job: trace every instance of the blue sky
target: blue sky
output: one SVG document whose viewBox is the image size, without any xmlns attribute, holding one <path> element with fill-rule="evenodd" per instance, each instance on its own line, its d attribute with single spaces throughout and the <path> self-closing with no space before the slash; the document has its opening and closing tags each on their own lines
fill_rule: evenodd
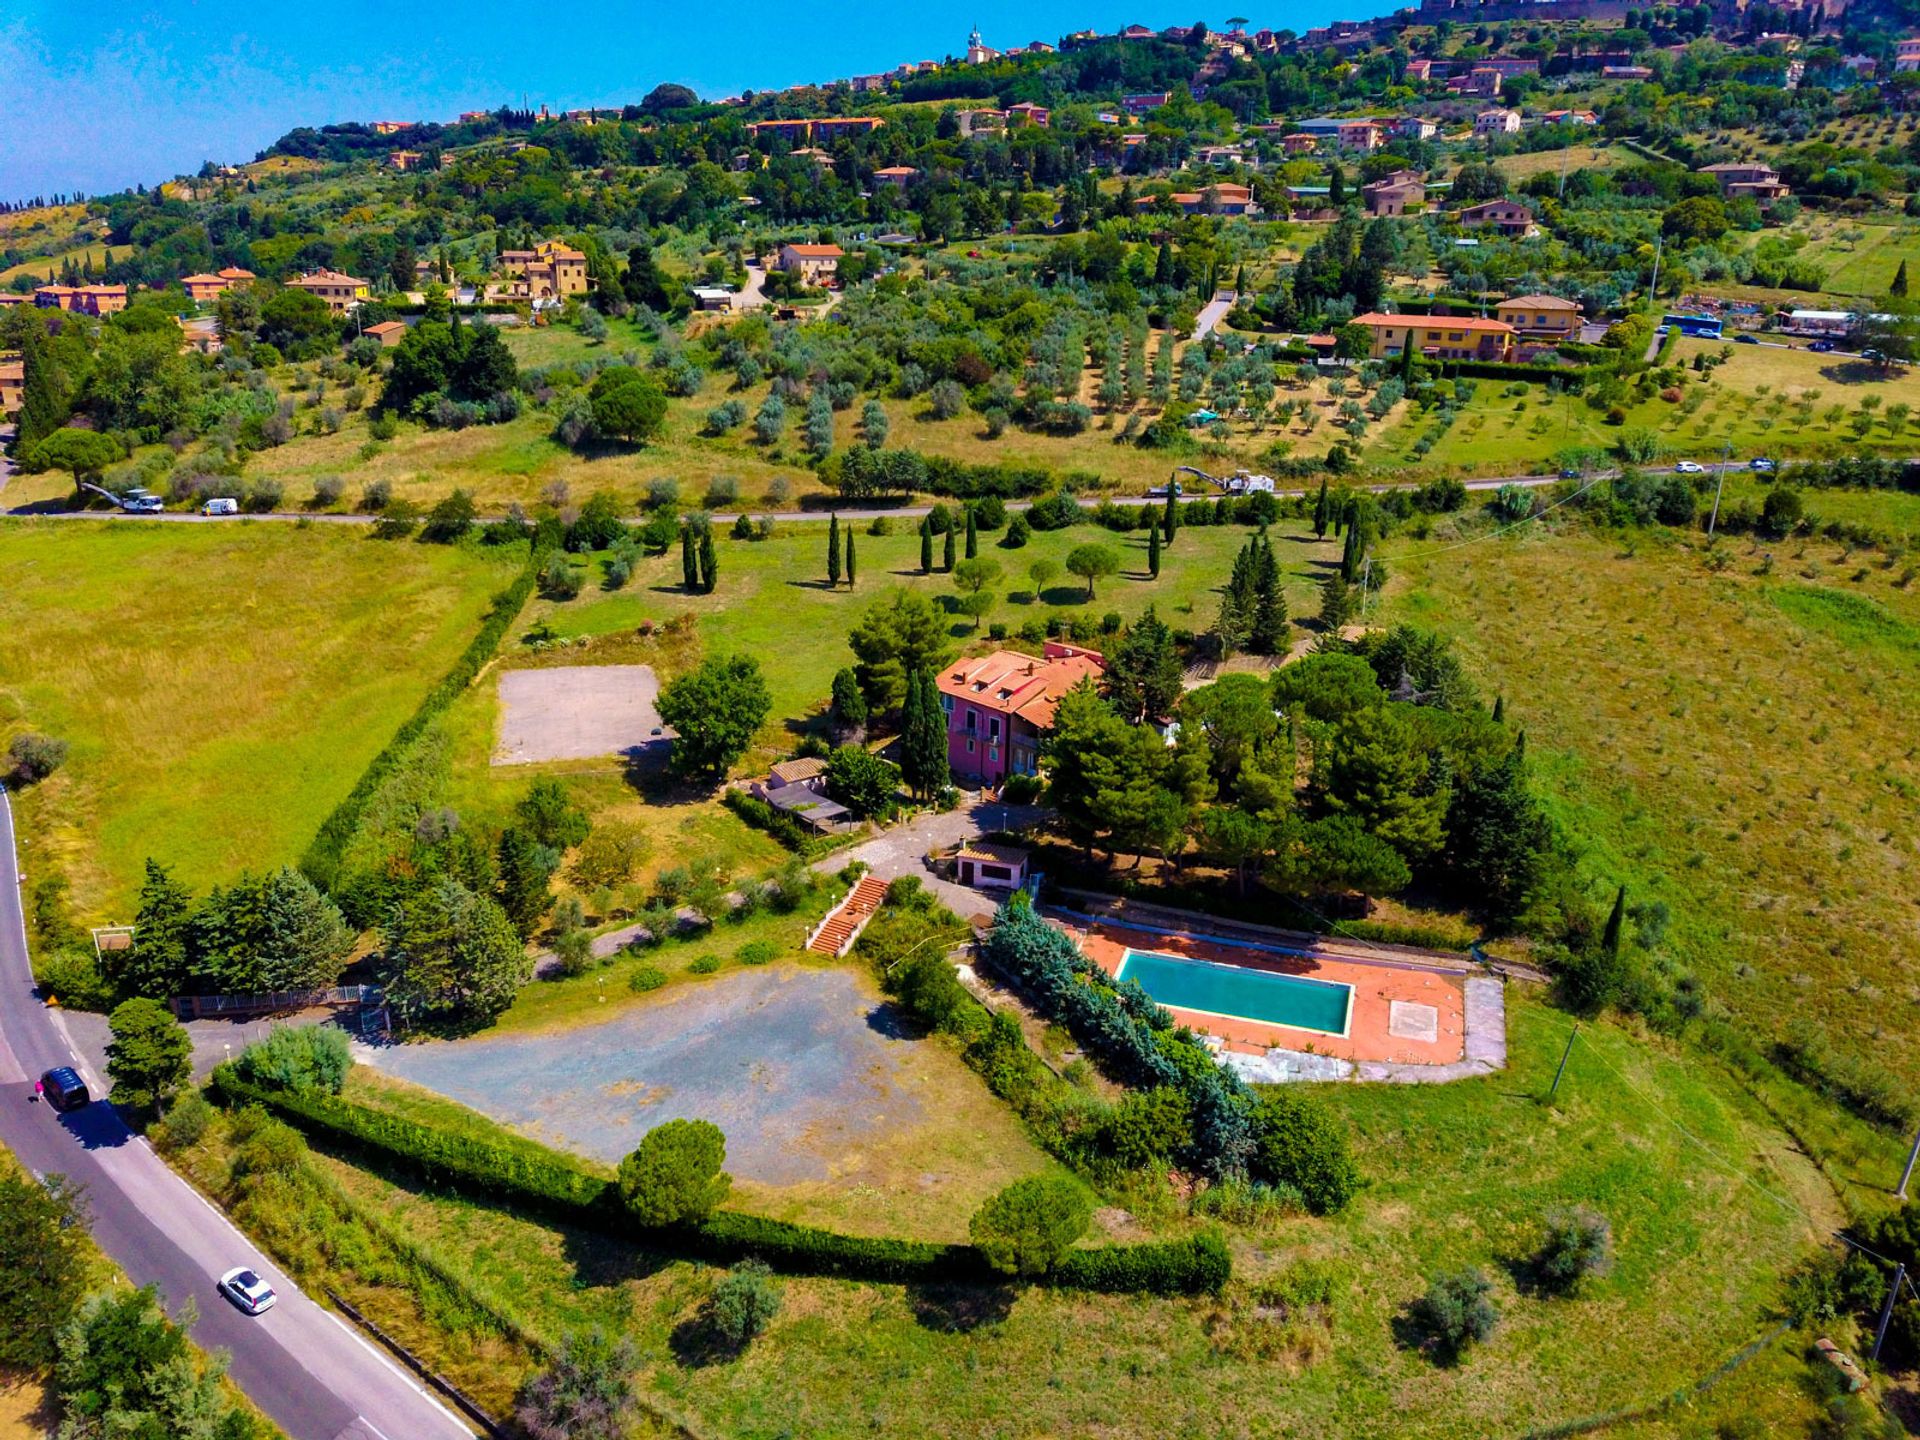
<svg viewBox="0 0 1920 1440">
<path fill-rule="evenodd" d="M 1156 26 L 1248 14 L 1256 26 L 1303 29 L 1342 13 L 1341 0 L 1298 0 L 1279 10 L 1203 11 L 1169 0 L 1112 10 L 1112 0 L 986 0 L 963 9 L 825 0 L 799 7 L 746 0 L 727 6 L 666 5 L 654 0 L 577 0 L 417 5 L 348 0 L 301 4 L 230 0 L 27 0 L 0 8 L 0 199 L 79 190 L 95 194 L 192 171 L 204 160 L 243 161 L 294 125 L 377 118 L 441 118 L 522 98 L 558 109 L 636 100 L 655 84 L 674 80 L 710 97 L 888 68 L 899 62 L 958 54 L 976 20 L 988 45 L 1008 46 L 1088 27 L 1111 31 L 1136 21 Z M 578 21 L 573 37 L 560 28 L 561 17 Z"/>
</svg>

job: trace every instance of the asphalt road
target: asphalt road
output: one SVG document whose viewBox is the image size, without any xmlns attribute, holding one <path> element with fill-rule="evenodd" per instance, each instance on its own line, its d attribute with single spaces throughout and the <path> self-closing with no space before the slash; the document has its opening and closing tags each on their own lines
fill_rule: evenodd
<svg viewBox="0 0 1920 1440">
<path fill-rule="evenodd" d="M 0 517 L 60 520 L 103 520 L 134 524 L 179 523 L 237 524 L 246 521 L 293 522 L 345 525 L 371 525 L 378 517 L 370 514 L 283 512 L 238 516 L 208 516 L 189 511 L 136 514 L 112 510 L 50 511 L 20 509 L 0 512 Z M 931 512 L 930 505 L 846 507 L 832 511 L 843 521 L 890 517 L 918 518 Z M 1510 484 L 1533 487 L 1555 484 L 1560 477 L 1552 474 L 1528 474 L 1477 479 L 1463 482 L 1469 492 L 1493 491 Z M 747 512 L 750 519 L 766 518 L 781 522 L 808 522 L 828 518 L 828 509 Z M 1084 509 L 1106 501 L 1121 506 L 1163 505 L 1165 496 L 1088 496 L 1081 501 Z M 1215 498 L 1219 492 L 1199 487 L 1200 481 L 1184 480 L 1183 492 L 1188 499 Z M 715 526 L 729 525 L 739 517 L 736 512 L 720 512 L 708 516 Z M 1008 512 L 1029 510 L 1033 500 L 1008 501 Z M 1405 486 L 1384 483 L 1363 487 L 1378 494 Z M 1300 488 L 1281 488 L 1274 493 L 1282 498 L 1310 493 Z M 1594 471 L 1589 478 L 1608 478 L 1614 470 Z M 1643 467 L 1650 473 L 1659 473 L 1672 467 Z M 503 516 L 481 516 L 482 522 Z M 1733 464 L 1729 472 L 1744 469 Z"/>
<path fill-rule="evenodd" d="M 427 1395 L 389 1356 L 302 1293 L 205 1199 L 174 1172 L 103 1101 L 62 1117 L 34 1098 L 33 1078 L 55 1065 L 78 1064 L 96 1096 L 105 1091 L 100 1079 L 70 1045 L 60 1013 L 41 1005 L 29 965 L 11 809 L 0 788 L 0 1141 L 37 1174 L 61 1173 L 84 1185 L 93 1236 L 135 1284 L 156 1284 L 170 1312 L 192 1299 L 200 1312 L 191 1332 L 201 1347 L 229 1352 L 234 1380 L 294 1440 L 470 1440 L 476 1431 Z M 214 1289 L 218 1275 L 245 1264 L 267 1279 L 280 1296 L 277 1306 L 256 1319 L 243 1315 Z"/>
</svg>

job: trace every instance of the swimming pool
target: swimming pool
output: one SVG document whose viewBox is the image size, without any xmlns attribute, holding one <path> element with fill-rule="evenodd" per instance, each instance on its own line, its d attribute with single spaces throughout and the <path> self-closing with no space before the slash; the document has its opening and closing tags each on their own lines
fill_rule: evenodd
<svg viewBox="0 0 1920 1440">
<path fill-rule="evenodd" d="M 1352 985 L 1127 949 L 1115 979 L 1137 981 L 1154 1001 L 1173 1009 L 1224 1018 L 1250 1020 L 1345 1038 L 1349 1031 Z"/>
</svg>

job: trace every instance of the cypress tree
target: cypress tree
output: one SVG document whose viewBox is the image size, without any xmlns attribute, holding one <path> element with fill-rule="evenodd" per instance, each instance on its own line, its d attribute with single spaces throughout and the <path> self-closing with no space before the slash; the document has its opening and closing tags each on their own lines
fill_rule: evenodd
<svg viewBox="0 0 1920 1440">
<path fill-rule="evenodd" d="M 830 515 L 830 525 L 827 543 L 827 576 L 830 589 L 838 586 L 841 573 L 841 554 L 840 535 L 837 514 Z"/>
<path fill-rule="evenodd" d="M 1896 297 L 1905 297 L 1908 293 L 1907 261 L 1902 259 L 1890 286 L 1889 295 Z"/>
<path fill-rule="evenodd" d="M 1607 956 L 1617 958 L 1620 952 L 1625 906 L 1626 888 L 1623 883 L 1618 889 L 1615 901 L 1603 932 L 1602 949 Z"/>
<path fill-rule="evenodd" d="M 1355 603 L 1351 589 L 1340 573 L 1336 571 L 1328 576 L 1322 584 L 1322 599 L 1320 617 L 1324 630 L 1329 634 L 1334 634 L 1352 619 Z"/>
<path fill-rule="evenodd" d="M 1161 565 L 1161 535 L 1159 527 L 1149 526 L 1148 565 L 1150 577 L 1155 579 L 1159 577 Z"/>
<path fill-rule="evenodd" d="M 976 558 L 978 545 L 976 515 L 970 506 L 966 513 L 965 540 L 965 558 L 971 559 Z M 950 563 L 948 569 L 952 568 Z"/>
<path fill-rule="evenodd" d="M 699 548 L 700 586 L 703 593 L 712 593 L 717 583 L 717 557 L 712 537 L 711 531 L 705 531 L 701 536 Z"/>
<path fill-rule="evenodd" d="M 1354 583 L 1358 577 L 1361 561 L 1361 526 L 1357 523 L 1350 523 L 1347 527 L 1340 568 L 1341 579 L 1349 584 Z"/>
<path fill-rule="evenodd" d="M 1162 544 L 1171 544 L 1178 526 L 1178 483 L 1170 480 L 1162 522 Z"/>
<path fill-rule="evenodd" d="M 845 535 L 844 558 L 844 572 L 850 590 L 854 588 L 856 581 L 855 540 L 851 525 Z"/>
<path fill-rule="evenodd" d="M 1277 565 L 1264 527 L 1250 547 L 1253 551 L 1253 599 L 1249 620 L 1248 648 L 1254 653 L 1265 655 L 1283 654 L 1287 646 L 1287 609 Z"/>
<path fill-rule="evenodd" d="M 1492 711 L 1492 718 L 1495 724 L 1504 722 L 1504 695 L 1497 695 Z"/>
<path fill-rule="evenodd" d="M 1331 520 L 1331 509 L 1328 480 L 1324 475 L 1316 499 L 1313 512 L 1313 528 L 1316 538 L 1325 539 Z"/>
<path fill-rule="evenodd" d="M 923 518 L 920 527 L 920 569 L 923 574 L 932 573 L 932 546 L 930 518 Z"/>
<path fill-rule="evenodd" d="M 22 342 L 23 386 L 21 410 L 18 419 L 14 454 L 19 455 L 26 445 L 45 437 L 64 425 L 69 413 L 69 404 L 57 365 L 51 356 L 45 331 L 38 325 L 24 327 Z"/>
<path fill-rule="evenodd" d="M 903 778 L 916 796 L 926 799 L 948 781 L 946 720 L 935 681 L 926 672 L 916 671 L 909 675 L 903 713 L 901 766 Z"/>
<path fill-rule="evenodd" d="M 699 574 L 693 530 L 691 526 L 683 523 L 681 530 L 681 544 L 684 588 L 691 594 L 700 590 Z"/>
<path fill-rule="evenodd" d="M 956 545 L 954 532 L 950 524 L 945 533 L 943 559 L 943 570 L 949 574 L 953 571 L 956 561 Z"/>
</svg>

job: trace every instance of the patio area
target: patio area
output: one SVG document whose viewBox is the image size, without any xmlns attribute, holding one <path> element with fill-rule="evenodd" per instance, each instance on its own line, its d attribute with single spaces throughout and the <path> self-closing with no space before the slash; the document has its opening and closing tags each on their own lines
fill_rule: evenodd
<svg viewBox="0 0 1920 1440">
<path fill-rule="evenodd" d="M 1213 1039 L 1224 1060 L 1250 1080 L 1321 1079 L 1445 1080 L 1502 1068 L 1505 1059 L 1504 1008 L 1499 981 L 1478 975 L 1448 957 L 1437 955 L 1429 966 L 1397 950 L 1372 959 L 1356 955 L 1347 946 L 1338 954 L 1124 923 L 1108 918 L 1057 910 L 1049 916 L 1071 934 L 1084 954 L 1111 975 L 1119 975 L 1130 953 L 1231 967 L 1238 971 L 1287 976 L 1351 988 L 1344 1034 L 1330 1033 L 1337 1027 L 1305 1028 L 1260 1018 L 1166 1006 L 1180 1023 Z"/>
</svg>

